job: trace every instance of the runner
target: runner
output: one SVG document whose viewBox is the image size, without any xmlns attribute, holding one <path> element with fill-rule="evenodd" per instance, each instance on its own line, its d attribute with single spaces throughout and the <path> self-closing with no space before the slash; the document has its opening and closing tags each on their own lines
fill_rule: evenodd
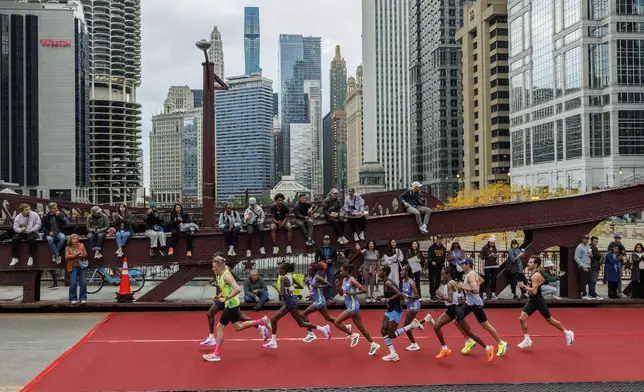
<svg viewBox="0 0 644 392">
<path fill-rule="evenodd" d="M 287 274 L 294 271 L 294 264 L 286 262 L 282 262 L 278 267 L 279 279 L 281 280 L 280 291 L 280 299 L 284 300 L 284 305 L 274 314 L 270 320 L 266 317 L 262 319 L 266 324 L 271 326 L 272 334 L 270 342 L 265 344 L 264 347 L 274 349 L 278 347 L 276 340 L 277 332 L 277 321 L 290 312 L 293 319 L 297 322 L 300 327 L 305 328 L 317 329 L 318 331 L 322 332 L 327 340 L 331 338 L 331 331 L 328 325 L 323 327 L 312 324 L 304 320 L 298 310 L 299 305 L 299 301 L 297 297 L 293 295 L 294 288 L 301 289 L 301 284 L 294 280 L 293 277 Z"/>
<path fill-rule="evenodd" d="M 420 310 L 421 306 L 419 298 L 420 298 L 414 279 L 411 278 L 412 274 L 412 267 L 408 264 L 401 270 L 402 290 L 404 297 L 407 301 L 406 309 L 407 308 L 404 325 L 406 326 L 412 323 Z M 414 338 L 411 330 L 405 332 L 412 344 L 405 349 L 408 351 L 416 351 L 420 349 Z M 432 316 L 428 313 L 423 319 L 417 320 L 419 323 L 419 330 L 424 331 L 422 324 L 426 323 L 435 324 Z"/>
<path fill-rule="evenodd" d="M 523 282 L 518 283 L 521 288 L 525 288 L 529 296 L 529 300 L 523 308 L 520 317 L 520 321 L 525 340 L 518 344 L 518 348 L 524 348 L 532 346 L 532 341 L 528 333 L 528 319 L 535 311 L 539 311 L 543 318 L 551 325 L 564 333 L 568 347 L 574 344 L 574 332 L 566 329 L 561 323 L 552 316 L 541 291 L 541 287 L 545 280 L 540 272 L 541 266 L 541 259 L 538 257 L 533 257 L 528 260 L 527 266 L 530 276 L 527 287 Z"/>
<path fill-rule="evenodd" d="M 337 317 L 334 324 L 338 327 L 346 320 L 350 318 L 352 319 L 356 327 L 367 340 L 370 344 L 370 349 L 368 354 L 372 356 L 375 355 L 380 346 L 379 344 L 375 343 L 368 332 L 363 325 L 359 310 L 360 308 L 357 296 L 359 294 L 367 293 L 366 292 L 365 288 L 351 276 L 353 265 L 349 264 L 346 264 L 341 267 L 340 273 L 343 280 L 342 287 L 346 309 Z M 351 347 L 355 347 L 358 343 L 359 338 L 354 340 L 352 335 Z"/>
<path fill-rule="evenodd" d="M 213 259 L 213 270 L 217 277 L 217 283 L 221 291 L 217 299 L 220 302 L 224 303 L 224 308 L 217 327 L 217 340 L 215 349 L 212 354 L 206 354 L 202 356 L 207 362 L 216 362 L 221 360 L 220 354 L 224 340 L 224 328 L 228 323 L 232 323 L 234 328 L 238 332 L 254 326 L 263 326 L 265 321 L 259 320 L 247 321 L 241 322 L 241 313 L 239 309 L 240 301 L 237 295 L 242 292 L 233 276 L 226 266 L 225 259 L 218 255 Z"/>
<path fill-rule="evenodd" d="M 320 263 L 310 265 L 308 271 L 310 278 L 310 282 L 309 284 L 313 299 L 312 303 L 301 315 L 304 321 L 308 321 L 308 315 L 318 311 L 327 321 L 335 323 L 335 318 L 329 315 L 325 298 L 322 292 L 322 288 L 330 286 L 330 283 L 325 280 L 323 276 L 327 266 L 325 262 L 318 262 Z M 336 327 L 346 334 L 351 340 L 353 342 L 357 343 L 359 336 L 357 333 L 351 334 L 351 325 L 340 324 L 340 325 Z M 311 342 L 317 338 L 312 329 L 309 328 L 307 336 L 302 340 L 306 343 Z"/>
<path fill-rule="evenodd" d="M 446 307 L 445 311 L 438 319 L 434 325 L 434 330 L 441 345 L 441 349 L 436 358 L 441 359 L 451 355 L 452 352 L 447 345 L 442 334 L 442 327 L 455 320 L 460 330 L 467 336 L 483 347 L 487 347 L 478 335 L 472 332 L 469 325 L 462 315 L 462 311 L 459 305 L 458 285 L 455 280 L 451 280 L 451 272 L 449 268 L 444 268 L 441 272 L 441 282 L 443 286 L 442 300 L 443 298 Z M 493 350 L 489 350 L 493 354 L 488 356 L 488 361 L 494 360 Z"/>
<path fill-rule="evenodd" d="M 399 357 L 395 350 L 391 340 L 415 328 L 420 328 L 420 324 L 418 320 L 413 319 L 410 323 L 402 328 L 398 329 L 402 314 L 401 299 L 405 296 L 402 292 L 398 290 L 397 285 L 388 277 L 391 271 L 389 265 L 384 265 L 380 267 L 379 274 L 380 279 L 384 281 L 384 296 L 379 299 L 387 305 L 387 310 L 382 321 L 381 332 L 385 343 L 389 349 L 390 353 L 382 358 L 385 361 L 398 361 Z"/>
<path fill-rule="evenodd" d="M 507 350 L 507 343 L 501 339 L 496 330 L 489 322 L 483 308 L 484 304 L 479 292 L 480 284 L 483 280 L 473 269 L 473 261 L 470 257 L 460 262 L 464 273 L 463 282 L 458 284 L 458 288 L 465 292 L 466 303 L 461 306 L 462 312 L 459 316 L 463 319 L 473 312 L 479 324 L 498 342 L 498 357 L 504 356 Z M 476 343 L 473 339 L 469 338 L 465 332 L 461 330 L 462 335 L 467 338 L 465 345 L 461 352 L 465 354 L 469 353 L 474 347 Z M 494 356 L 494 346 L 487 346 L 486 351 L 491 347 L 491 352 L 488 352 L 488 356 Z"/>
</svg>

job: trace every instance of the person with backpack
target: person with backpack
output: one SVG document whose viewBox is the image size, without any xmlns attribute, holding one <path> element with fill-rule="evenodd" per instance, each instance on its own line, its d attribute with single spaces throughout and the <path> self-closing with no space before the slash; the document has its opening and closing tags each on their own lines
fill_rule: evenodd
<svg viewBox="0 0 644 392">
<path fill-rule="evenodd" d="M 224 238 L 229 248 L 227 255 L 232 257 L 236 256 L 235 250 L 234 250 L 239 233 L 241 230 L 242 220 L 238 212 L 232 210 L 232 206 L 230 203 L 226 203 L 224 207 L 224 212 L 221 213 L 219 218 L 218 227 L 222 229 Z"/>
<path fill-rule="evenodd" d="M 251 240 L 253 236 L 253 233 L 258 233 L 260 246 L 259 250 L 261 255 L 265 255 L 264 240 L 264 228 L 265 214 L 262 207 L 257 204 L 256 198 L 252 197 L 248 201 L 249 205 L 244 214 L 244 223 L 246 226 L 246 230 L 248 234 L 248 243 L 246 255 L 247 257 L 251 257 Z"/>
</svg>

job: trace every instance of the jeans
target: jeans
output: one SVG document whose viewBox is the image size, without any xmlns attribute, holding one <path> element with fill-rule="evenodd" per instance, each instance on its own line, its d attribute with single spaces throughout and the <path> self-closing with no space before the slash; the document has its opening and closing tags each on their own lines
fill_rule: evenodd
<svg viewBox="0 0 644 392">
<path fill-rule="evenodd" d="M 431 260 L 429 260 L 430 290 L 430 296 L 432 297 L 436 296 L 436 292 L 439 290 L 441 282 L 440 279 L 441 271 L 444 267 L 444 264 L 438 263 L 434 266 Z"/>
<path fill-rule="evenodd" d="M 412 206 L 410 205 L 407 209 L 408 214 L 409 213 L 414 214 L 417 223 L 419 227 L 423 225 L 427 225 L 432 211 L 430 208 L 423 206 Z M 421 222 L 421 213 L 425 213 L 422 223 Z"/>
<path fill-rule="evenodd" d="M 260 247 L 264 247 L 264 233 L 263 226 L 259 224 L 249 224 L 246 229 L 248 234 L 247 236 L 248 238 L 248 244 L 247 246 L 250 251 L 251 247 L 251 240 L 253 236 L 254 232 L 259 237 L 259 241 Z"/>
<path fill-rule="evenodd" d="M 325 273 L 321 276 L 326 279 L 330 285 L 327 287 L 323 289 L 324 294 L 326 299 L 331 300 L 334 298 L 334 280 L 335 270 L 334 266 L 328 266 L 324 272 Z"/>
<path fill-rule="evenodd" d="M 342 217 L 341 216 L 333 217 L 329 215 L 325 216 L 325 220 L 331 224 L 333 228 L 337 238 L 343 237 L 344 233 L 344 227 L 346 220 Z"/>
<path fill-rule="evenodd" d="M 65 233 L 59 232 L 54 234 L 54 236 L 47 235 L 46 238 L 47 241 L 51 250 L 52 254 L 56 257 L 60 256 L 60 253 L 65 243 L 66 238 Z"/>
<path fill-rule="evenodd" d="M 28 252 L 29 256 L 33 257 L 35 253 L 36 246 L 34 241 L 38 238 L 38 234 L 34 232 L 29 233 L 18 233 L 13 236 L 11 243 L 12 257 L 17 259 L 19 252 L 19 248 L 21 240 L 26 240 L 28 247 Z"/>
<path fill-rule="evenodd" d="M 117 246 L 124 246 L 131 235 L 131 232 L 122 230 L 117 232 L 116 233 L 116 242 Z"/>
<path fill-rule="evenodd" d="M 313 234 L 313 222 L 309 220 L 306 220 L 296 219 L 295 222 L 298 226 L 302 232 L 306 240 L 307 239 L 312 238 Z"/>
<path fill-rule="evenodd" d="M 491 295 L 496 295 L 496 286 L 497 276 L 499 272 L 499 267 L 493 267 L 491 268 L 484 268 L 484 278 L 485 282 L 483 283 L 481 293 L 485 293 L 487 296 L 487 289 L 491 287 Z"/>
<path fill-rule="evenodd" d="M 268 300 L 269 299 L 269 295 L 267 291 L 260 291 L 258 295 L 257 296 L 259 297 L 259 301 L 257 304 L 257 308 L 263 308 L 263 307 Z M 253 295 L 249 294 L 245 294 L 244 297 L 244 302 L 249 303 L 255 303 L 255 298 Z"/>
<path fill-rule="evenodd" d="M 193 242 L 194 238 L 192 234 L 188 231 L 179 233 L 181 232 L 174 230 L 171 233 L 171 248 L 175 248 L 179 245 L 178 244 L 180 238 L 183 237 L 186 243 L 186 251 L 188 251 L 192 252 L 193 250 Z"/>
<path fill-rule="evenodd" d="M 105 238 L 106 234 L 105 232 L 97 233 L 91 232 L 87 234 L 87 236 L 90 242 L 90 245 L 92 249 L 100 251 L 102 248 L 103 239 Z"/>
<path fill-rule="evenodd" d="M 364 216 L 357 218 L 348 218 L 347 220 L 349 224 L 350 230 L 354 233 L 359 234 L 363 232 L 364 232 L 366 224 L 366 218 L 367 217 Z"/>
<path fill-rule="evenodd" d="M 553 296 L 559 296 L 560 288 L 560 281 L 557 281 L 553 283 L 555 284 L 545 284 L 541 286 L 542 292 L 542 294 L 544 297 L 552 295 Z"/>
<path fill-rule="evenodd" d="M 149 230 L 146 230 L 145 234 L 149 239 L 150 237 L 150 249 L 154 249 L 158 247 L 165 247 L 166 245 L 166 239 L 165 232 L 148 229 Z"/>
<path fill-rule="evenodd" d="M 587 273 L 581 267 L 577 267 L 580 275 L 580 288 L 582 298 L 588 294 L 592 297 L 596 297 L 597 295 L 596 291 L 595 291 L 598 272 L 596 271 L 592 271 L 589 267 Z M 588 291 L 586 291 L 586 287 L 588 287 Z"/>
<path fill-rule="evenodd" d="M 70 273 L 69 278 L 70 285 L 69 288 L 69 301 L 87 301 L 87 288 L 86 283 L 88 269 L 83 269 L 79 267 L 74 267 Z M 80 298 L 79 300 L 78 289 L 77 289 L 80 284 Z"/>
<path fill-rule="evenodd" d="M 223 228 L 223 235 L 226 242 L 228 246 L 233 246 L 233 248 L 236 244 L 237 238 L 241 229 L 238 227 L 233 227 L 231 231 L 228 226 Z"/>
</svg>

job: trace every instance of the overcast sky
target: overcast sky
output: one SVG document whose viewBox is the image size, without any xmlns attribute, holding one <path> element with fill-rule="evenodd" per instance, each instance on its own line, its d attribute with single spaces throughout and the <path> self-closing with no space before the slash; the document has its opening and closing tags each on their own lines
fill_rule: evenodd
<svg viewBox="0 0 644 392">
<path fill-rule="evenodd" d="M 258 6 L 260 10 L 260 27 L 261 53 L 260 64 L 264 76 L 273 80 L 273 90 L 278 93 L 278 43 L 280 34 L 298 34 L 322 37 L 322 47 L 323 109 L 325 114 L 329 108 L 329 66 L 334 54 L 335 45 L 340 45 L 346 62 L 348 75 L 355 75 L 355 70 L 361 62 L 361 0 L 192 0 L 144 0 L 142 4 L 142 84 L 137 97 L 143 108 L 143 145 L 145 156 L 145 185 L 149 185 L 149 131 L 151 127 L 151 116 L 161 112 L 168 88 L 173 85 L 187 85 L 195 89 L 202 89 L 201 63 L 204 57 L 194 45 L 196 41 L 208 37 L 215 24 L 222 34 L 226 77 L 244 74 L 244 48 L 243 35 L 245 6 Z"/>
</svg>

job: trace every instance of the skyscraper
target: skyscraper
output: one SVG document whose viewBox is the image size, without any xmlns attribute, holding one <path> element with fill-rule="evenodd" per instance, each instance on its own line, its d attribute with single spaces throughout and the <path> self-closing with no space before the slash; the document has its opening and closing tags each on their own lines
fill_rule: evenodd
<svg viewBox="0 0 644 392">
<path fill-rule="evenodd" d="M 347 93 L 347 75 L 346 62 L 341 55 L 340 46 L 336 44 L 335 51 L 335 56 L 331 63 L 330 70 L 330 109 L 332 112 L 343 108 Z"/>
<path fill-rule="evenodd" d="M 228 77 L 229 90 L 216 92 L 216 103 L 217 111 L 216 122 L 217 136 L 216 141 L 217 161 L 217 185 L 216 189 L 218 202 L 240 199 L 247 188 L 251 196 L 261 196 L 274 186 L 274 165 L 273 96 L 272 81 L 259 75 L 249 76 Z"/>
<path fill-rule="evenodd" d="M 244 26 L 244 40 L 245 62 L 245 74 L 250 75 L 254 73 L 261 73 L 260 62 L 260 32 L 259 7 L 245 7 Z"/>
<path fill-rule="evenodd" d="M 223 45 L 222 38 L 217 26 L 214 27 L 210 35 L 210 41 L 211 45 L 207 52 L 209 60 L 214 63 L 214 73 L 222 79 L 226 78 L 225 77 L 224 70 L 224 58 Z"/>
<path fill-rule="evenodd" d="M 313 133 L 312 124 L 308 123 L 292 123 L 290 127 L 290 132 L 291 136 L 290 140 L 291 144 L 290 148 L 291 154 L 291 175 L 301 184 L 310 189 L 312 183 L 313 167 L 313 142 Z"/>
<path fill-rule="evenodd" d="M 326 169 L 323 173 L 323 196 L 328 193 L 334 184 L 334 176 L 332 168 L 332 164 L 334 157 L 333 139 L 331 119 L 333 112 L 328 112 L 323 119 L 323 162 Z"/>
<path fill-rule="evenodd" d="M 346 189 L 347 183 L 347 138 L 346 115 L 343 110 L 332 111 L 331 120 L 332 150 L 331 171 L 333 176 L 331 185 L 341 190 Z"/>
<path fill-rule="evenodd" d="M 410 64 L 406 65 L 412 83 L 410 106 L 413 148 L 411 149 L 413 178 L 428 186 L 432 194 L 440 199 L 452 196 L 458 191 L 458 176 L 462 171 L 462 153 L 463 149 L 461 75 L 461 49 L 455 38 L 456 30 L 462 26 L 464 0 L 444 0 L 429 2 L 418 0 L 411 0 L 410 5 L 409 21 L 410 31 Z M 489 86 L 480 86 L 481 91 L 487 91 Z"/>
<path fill-rule="evenodd" d="M 311 139 L 310 137 L 311 153 L 308 158 L 311 160 L 311 181 L 309 185 L 299 180 L 298 181 L 310 189 L 314 197 L 321 197 L 323 194 L 323 154 L 322 150 L 323 146 L 322 127 L 322 105 L 321 80 L 304 80 L 304 90 L 305 94 L 308 99 L 308 116 L 311 129 Z"/>
<path fill-rule="evenodd" d="M 362 29 L 364 78 L 363 82 L 364 102 L 364 138 L 365 160 L 374 158 L 384 166 L 387 189 L 397 189 L 408 186 L 412 179 L 412 175 L 410 162 L 412 145 L 415 141 L 410 137 L 409 68 L 408 0 L 362 0 Z"/>
<path fill-rule="evenodd" d="M 322 81 L 321 64 L 321 37 L 302 37 L 304 69 L 304 80 L 315 80 Z"/>
<path fill-rule="evenodd" d="M 360 169 L 364 161 L 363 138 L 363 96 L 362 92 L 363 78 L 362 64 L 357 68 L 355 77 L 349 77 L 347 84 L 347 97 L 344 105 L 347 125 L 347 188 L 359 188 L 359 177 Z"/>
</svg>

